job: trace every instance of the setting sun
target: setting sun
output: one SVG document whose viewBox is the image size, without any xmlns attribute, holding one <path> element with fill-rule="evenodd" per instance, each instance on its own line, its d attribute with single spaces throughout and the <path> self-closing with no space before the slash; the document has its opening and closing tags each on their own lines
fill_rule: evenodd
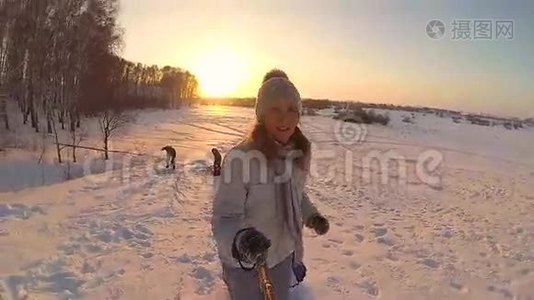
<svg viewBox="0 0 534 300">
<path fill-rule="evenodd" d="M 201 94 L 205 97 L 224 97 L 233 96 L 244 82 L 247 77 L 244 59 L 242 56 L 238 56 L 236 52 L 220 49 L 209 49 L 206 53 L 199 55 L 193 71 L 197 76 L 199 80 Z"/>
</svg>

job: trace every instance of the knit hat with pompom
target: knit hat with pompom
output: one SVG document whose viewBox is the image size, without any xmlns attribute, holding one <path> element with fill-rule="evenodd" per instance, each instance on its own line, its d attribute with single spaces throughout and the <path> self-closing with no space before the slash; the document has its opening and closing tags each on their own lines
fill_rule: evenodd
<svg viewBox="0 0 534 300">
<path fill-rule="evenodd" d="M 263 83 L 258 92 L 255 106 L 256 118 L 258 122 L 262 122 L 264 115 L 268 108 L 278 100 L 282 99 L 285 101 L 292 101 L 298 109 L 300 116 L 302 112 L 302 103 L 300 95 L 293 83 L 289 79 L 285 72 L 277 69 L 273 69 L 267 73 L 264 77 Z"/>
</svg>

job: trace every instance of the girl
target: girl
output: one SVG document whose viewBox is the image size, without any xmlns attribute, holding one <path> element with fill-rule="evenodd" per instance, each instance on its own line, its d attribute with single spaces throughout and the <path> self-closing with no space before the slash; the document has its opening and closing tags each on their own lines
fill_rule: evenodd
<svg viewBox="0 0 534 300">
<path fill-rule="evenodd" d="M 223 278 L 233 300 L 246 300 L 263 299 L 256 272 L 247 268 L 263 263 L 267 264 L 269 276 L 273 284 L 276 299 L 289 299 L 289 290 L 294 281 L 298 283 L 304 279 L 306 269 L 302 261 L 303 257 L 302 229 L 304 225 L 315 230 L 317 234 L 325 234 L 329 228 L 329 223 L 317 210 L 304 192 L 305 181 L 309 170 L 311 154 L 311 145 L 298 126 L 302 108 L 300 94 L 283 71 L 274 70 L 267 73 L 259 90 L 255 108 L 256 122 L 250 135 L 242 142 L 230 150 L 223 160 L 222 173 L 213 204 L 212 228 L 223 270 Z"/>
</svg>

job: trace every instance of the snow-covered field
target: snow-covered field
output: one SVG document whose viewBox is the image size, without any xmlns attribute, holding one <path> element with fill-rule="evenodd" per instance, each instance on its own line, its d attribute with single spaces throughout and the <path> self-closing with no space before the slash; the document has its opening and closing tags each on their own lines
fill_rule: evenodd
<svg viewBox="0 0 534 300">
<path fill-rule="evenodd" d="M 304 116 L 301 126 L 315 145 L 312 175 L 308 184 L 310 198 L 331 221 L 331 231 L 324 237 L 305 230 L 305 261 L 308 267 L 308 278 L 292 294 L 298 299 L 534 299 L 534 128 L 510 131 L 502 127 L 486 127 L 454 123 L 448 118 L 417 114 L 413 125 L 401 121 L 406 112 L 389 112 L 392 120 L 389 126 L 373 125 L 365 127 L 338 123 L 325 112 L 318 116 Z M 46 180 L 43 168 L 32 171 L 36 155 L 8 150 L 0 153 L 0 282 L 0 298 L 7 299 L 227 299 L 209 224 L 213 184 L 209 170 L 212 146 L 226 151 L 243 136 L 252 121 L 253 111 L 245 108 L 202 107 L 173 111 L 149 111 L 139 113 L 136 122 L 113 141 L 112 148 L 139 154 L 115 156 L 108 172 L 104 166 L 93 168 L 100 158 L 87 158 L 75 166 L 77 179 L 64 181 L 64 166 L 59 170 L 54 180 Z M 166 144 L 174 145 L 178 152 L 178 169 L 170 172 L 164 168 L 164 156 L 160 149 Z M 81 144 L 98 145 L 95 137 Z M 388 157 L 398 162 L 387 164 Z"/>
</svg>

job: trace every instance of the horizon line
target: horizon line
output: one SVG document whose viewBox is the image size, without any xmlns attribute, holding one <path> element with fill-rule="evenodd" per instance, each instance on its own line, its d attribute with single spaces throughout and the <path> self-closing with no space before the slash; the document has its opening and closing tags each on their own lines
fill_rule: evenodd
<svg viewBox="0 0 534 300">
<path fill-rule="evenodd" d="M 533 119 L 534 116 L 529 116 L 521 118 L 515 115 L 510 115 L 504 114 L 500 115 L 493 113 L 479 111 L 465 110 L 461 110 L 450 108 L 435 106 L 418 105 L 402 104 L 398 104 L 378 102 L 371 102 L 351 99 L 347 100 L 331 99 L 317 98 L 303 97 L 302 101 L 310 100 L 315 101 L 327 101 L 331 102 L 352 103 L 357 103 L 367 105 L 378 105 L 391 106 L 395 108 L 413 108 L 435 110 L 441 111 L 458 113 L 465 114 L 474 114 L 479 116 L 488 117 L 498 118 L 515 119 L 524 120 Z M 200 97 L 197 99 L 206 100 L 253 100 L 257 97 Z M 231 106 L 236 106 L 234 105 L 228 105 Z"/>
</svg>

